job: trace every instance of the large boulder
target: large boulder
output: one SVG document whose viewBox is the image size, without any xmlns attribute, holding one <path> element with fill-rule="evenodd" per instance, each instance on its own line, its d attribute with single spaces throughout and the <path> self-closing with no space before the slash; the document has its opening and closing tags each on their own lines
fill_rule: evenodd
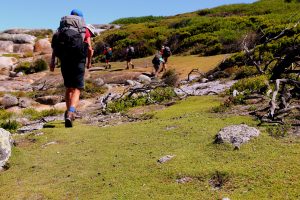
<svg viewBox="0 0 300 200">
<path fill-rule="evenodd" d="M 27 33 L 31 31 L 31 29 L 21 29 L 15 28 L 17 29 L 10 29 L 3 31 L 3 33 L 12 34 L 23 34 Z"/>
<path fill-rule="evenodd" d="M 35 44 L 34 48 L 34 52 L 40 52 L 38 53 L 48 54 L 52 53 L 51 43 L 50 43 L 49 39 L 45 38 L 43 39 L 39 39 Z"/>
<path fill-rule="evenodd" d="M 34 51 L 34 47 L 33 44 L 14 44 L 14 53 L 32 53 Z"/>
<path fill-rule="evenodd" d="M 8 53 L 12 53 L 13 51 L 14 43 L 11 41 L 0 41 L 0 52 Z"/>
<path fill-rule="evenodd" d="M 138 82 L 143 83 L 150 83 L 151 82 L 151 78 L 148 76 L 142 74 L 138 76 Z"/>
<path fill-rule="evenodd" d="M 36 38 L 36 37 L 31 35 L 25 34 L 15 34 L 1 33 L 0 36 L 0 40 L 9 41 L 11 41 L 15 43 L 21 44 L 25 43 L 29 43 L 34 44 L 34 42 Z"/>
<path fill-rule="evenodd" d="M 9 132 L 4 129 L 0 128 L 0 171 L 1 171 L 7 162 L 9 158 L 11 155 L 11 147 L 12 149 L 11 141 L 11 137 L 10 132 Z"/>
<path fill-rule="evenodd" d="M 247 126 L 248 125 L 242 124 L 240 125 L 234 125 L 228 126 L 220 130 L 220 132 L 216 135 L 215 139 L 215 143 L 229 143 L 233 145 L 236 149 L 239 149 L 241 145 L 248 142 L 252 137 L 256 137 L 259 136 L 260 132 L 260 131 L 255 128 Z"/>
</svg>

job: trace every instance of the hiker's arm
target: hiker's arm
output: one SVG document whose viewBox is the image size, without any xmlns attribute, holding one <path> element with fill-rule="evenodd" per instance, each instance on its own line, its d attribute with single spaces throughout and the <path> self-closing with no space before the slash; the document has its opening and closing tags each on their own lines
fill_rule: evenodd
<svg viewBox="0 0 300 200">
<path fill-rule="evenodd" d="M 54 51 L 52 54 L 50 66 L 50 71 L 53 72 L 55 67 L 55 56 Z"/>
<path fill-rule="evenodd" d="M 88 70 L 91 66 L 91 62 L 94 50 L 92 48 L 91 42 L 91 38 L 89 37 L 87 38 L 88 48 L 87 62 L 87 66 L 86 66 Z"/>
</svg>

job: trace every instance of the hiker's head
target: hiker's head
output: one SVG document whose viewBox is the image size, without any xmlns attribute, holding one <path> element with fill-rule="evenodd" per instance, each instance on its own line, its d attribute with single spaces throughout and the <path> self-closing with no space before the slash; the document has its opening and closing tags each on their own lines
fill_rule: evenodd
<svg viewBox="0 0 300 200">
<path fill-rule="evenodd" d="M 98 34 L 95 27 L 90 24 L 87 24 L 86 27 L 90 32 L 92 35 L 92 37 L 94 37 L 98 35 Z"/>
<path fill-rule="evenodd" d="M 164 49 L 165 47 L 166 46 L 162 46 L 161 49 Z"/>
<path fill-rule="evenodd" d="M 75 15 L 78 16 L 83 17 L 83 13 L 81 11 L 77 9 L 73 9 L 71 12 L 71 15 Z"/>
</svg>

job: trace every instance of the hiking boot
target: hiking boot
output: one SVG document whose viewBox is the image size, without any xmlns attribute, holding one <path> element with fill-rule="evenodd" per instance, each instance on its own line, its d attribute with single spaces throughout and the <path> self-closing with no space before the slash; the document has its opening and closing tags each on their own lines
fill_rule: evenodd
<svg viewBox="0 0 300 200">
<path fill-rule="evenodd" d="M 132 63 L 132 69 L 134 69 L 134 65 Z"/>
<path fill-rule="evenodd" d="M 111 65 L 109 63 L 108 68 L 111 69 Z"/>
<path fill-rule="evenodd" d="M 65 120 L 65 127 L 68 128 L 73 127 L 73 123 L 74 119 L 75 119 L 74 114 L 73 112 L 67 111 L 67 114 Z"/>
</svg>

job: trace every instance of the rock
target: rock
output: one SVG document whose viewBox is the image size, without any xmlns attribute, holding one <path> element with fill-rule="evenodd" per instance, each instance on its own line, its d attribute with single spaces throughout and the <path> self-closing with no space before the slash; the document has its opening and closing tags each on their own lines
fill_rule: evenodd
<svg viewBox="0 0 300 200">
<path fill-rule="evenodd" d="M 10 132 L 9 132 L 2 128 L 0 128 L 0 171 L 1 171 L 7 162 L 11 155 L 11 147 L 12 149 L 11 142 L 11 136 Z"/>
<path fill-rule="evenodd" d="M 32 53 L 34 49 L 34 46 L 31 44 L 14 44 L 14 48 L 13 52 L 16 53 Z"/>
<path fill-rule="evenodd" d="M 16 130 L 18 131 L 17 132 L 22 134 L 24 133 L 31 132 L 35 130 L 39 130 L 43 128 L 43 125 L 46 123 L 36 123 L 34 124 L 28 125 L 20 128 Z"/>
<path fill-rule="evenodd" d="M 182 184 L 190 182 L 193 180 L 191 177 L 182 177 L 184 178 L 177 179 L 176 182 Z"/>
<path fill-rule="evenodd" d="M 54 105 L 54 107 L 55 109 L 60 110 L 66 110 L 66 103 L 65 102 L 61 102 Z"/>
<path fill-rule="evenodd" d="M 231 199 L 227 197 L 223 197 L 225 198 L 222 198 L 222 200 L 229 200 Z"/>
<path fill-rule="evenodd" d="M 164 163 L 170 160 L 174 157 L 176 156 L 174 155 L 167 155 L 163 157 L 158 160 L 157 162 L 162 164 L 163 163 Z"/>
<path fill-rule="evenodd" d="M 99 78 L 96 79 L 92 82 L 94 82 L 96 86 L 100 87 L 104 85 L 105 83 L 103 79 Z"/>
<path fill-rule="evenodd" d="M 34 42 L 36 38 L 36 37 L 31 35 L 25 34 L 13 34 L 3 33 L 1 34 L 0 35 L 0 40 L 8 41 L 12 41 L 12 42 L 20 44 L 29 43 L 34 44 Z"/>
<path fill-rule="evenodd" d="M 125 85 L 134 86 L 141 86 L 141 83 L 140 83 L 136 81 L 130 80 L 126 80 Z"/>
<path fill-rule="evenodd" d="M 19 98 L 19 107 L 23 108 L 27 108 L 31 106 L 33 101 L 29 98 L 24 97 L 20 97 L 22 98 Z"/>
<path fill-rule="evenodd" d="M 61 102 L 62 101 L 64 97 L 62 96 L 55 95 L 51 96 L 45 96 L 39 97 L 35 100 L 38 102 L 42 104 L 50 105 L 54 105 Z"/>
<path fill-rule="evenodd" d="M 13 53 L 13 47 L 14 43 L 11 41 L 0 41 L 0 52 L 11 53 Z"/>
<path fill-rule="evenodd" d="M 220 132 L 216 135 L 215 139 L 215 143 L 229 143 L 233 144 L 236 149 L 239 149 L 241 145 L 248 142 L 252 137 L 256 137 L 259 136 L 260 132 L 260 131 L 255 128 L 247 126 L 248 125 L 242 124 L 240 125 L 232 125 L 224 128 L 220 130 Z"/>
<path fill-rule="evenodd" d="M 6 109 L 8 112 L 17 113 L 18 113 L 18 114 L 22 112 L 22 109 L 21 108 L 17 106 L 12 106 L 14 107 L 10 107 Z"/>
<path fill-rule="evenodd" d="M 209 80 L 207 78 L 203 78 L 199 81 L 202 83 L 207 83 Z"/>
<path fill-rule="evenodd" d="M 239 92 L 236 90 L 234 90 L 232 95 L 234 96 L 232 97 L 237 97 L 235 96 L 239 95 Z"/>
<path fill-rule="evenodd" d="M 5 81 L 10 78 L 8 77 L 10 76 L 5 75 L 0 75 L 0 81 Z"/>
<path fill-rule="evenodd" d="M 16 77 L 20 77 L 24 75 L 24 73 L 22 72 L 18 72 L 17 74 L 16 72 Z"/>
<path fill-rule="evenodd" d="M 219 81 L 210 81 L 212 82 L 202 83 L 197 83 L 190 85 L 188 84 L 180 86 L 179 90 L 175 88 L 174 91 L 175 91 L 177 95 L 186 95 L 186 94 L 194 96 L 199 96 L 211 94 L 219 94 L 230 88 L 236 81 L 228 81 L 224 83 L 222 83 Z"/>
<path fill-rule="evenodd" d="M 14 107 L 12 106 L 17 106 L 19 102 L 18 101 L 17 97 L 7 94 L 5 94 L 1 101 L 1 105 L 5 107 L 5 108 Z"/>
<path fill-rule="evenodd" d="M 109 92 L 112 88 L 113 87 L 109 84 L 104 84 L 103 87 L 104 88 L 108 90 Z"/>
<path fill-rule="evenodd" d="M 30 121 L 28 118 L 23 117 L 21 118 L 17 118 L 16 121 L 22 125 L 23 125 L 23 126 L 28 124 Z"/>
<path fill-rule="evenodd" d="M 188 78 L 190 79 L 187 81 L 191 81 L 198 80 L 202 77 L 199 73 L 199 76 L 198 74 L 196 75 L 190 75 Z"/>
<path fill-rule="evenodd" d="M 138 78 L 138 82 L 143 83 L 150 83 L 151 82 L 151 78 L 147 76 L 142 74 L 143 75 L 139 75 Z"/>
<path fill-rule="evenodd" d="M 43 38 L 45 39 L 40 39 L 35 43 L 34 48 L 34 52 L 40 52 L 38 53 L 48 54 L 52 53 L 51 43 L 50 42 L 48 38 Z"/>
<path fill-rule="evenodd" d="M 0 57 L 0 74 L 5 75 L 9 75 L 9 73 L 12 69 L 14 65 L 17 61 L 17 59 L 13 57 Z"/>
<path fill-rule="evenodd" d="M 14 34 L 22 34 L 27 33 L 31 31 L 31 29 L 10 29 L 3 31 L 3 33 Z"/>
<path fill-rule="evenodd" d="M 17 73 L 13 71 L 10 71 L 9 73 L 9 77 L 16 77 L 16 75 Z"/>
</svg>

